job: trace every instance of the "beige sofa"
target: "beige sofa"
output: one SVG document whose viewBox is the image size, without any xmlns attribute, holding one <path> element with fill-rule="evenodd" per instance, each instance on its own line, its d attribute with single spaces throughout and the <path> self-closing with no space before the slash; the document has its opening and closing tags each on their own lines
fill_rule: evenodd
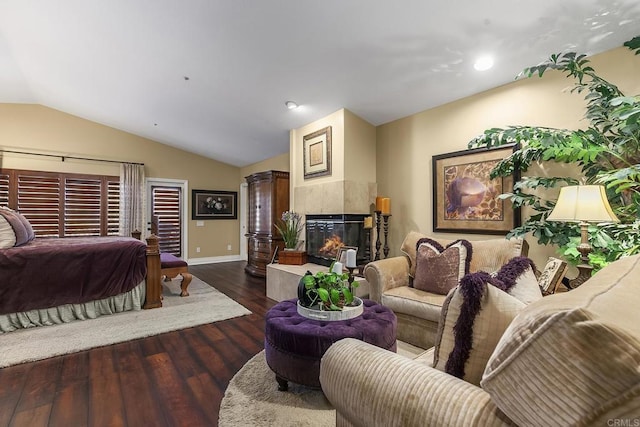
<svg viewBox="0 0 640 427">
<path fill-rule="evenodd" d="M 445 246 L 453 241 L 429 236 L 412 230 L 405 238 L 401 249 L 405 255 L 371 262 L 363 270 L 370 288 L 369 298 L 392 309 L 398 318 L 397 338 L 400 340 L 425 349 L 433 346 L 442 307 L 446 296 L 422 291 L 409 286 L 410 275 L 415 268 L 416 244 L 419 239 L 429 237 Z M 470 268 L 470 272 L 483 271 L 492 272 L 496 271 L 514 257 L 528 255 L 528 244 L 522 239 L 511 239 L 497 238 L 488 240 L 471 241 L 473 249 Z"/>
<path fill-rule="evenodd" d="M 640 425 L 640 273 L 640 254 L 612 263 L 575 290 L 546 297 L 523 308 L 506 329 L 488 360 L 479 387 L 428 366 L 429 354 L 422 357 L 423 361 L 412 360 L 353 339 L 342 340 L 330 347 L 321 361 L 320 379 L 324 393 L 336 409 L 338 426 L 492 426 L 515 425 L 524 426 L 581 425 L 593 426 Z"/>
</svg>

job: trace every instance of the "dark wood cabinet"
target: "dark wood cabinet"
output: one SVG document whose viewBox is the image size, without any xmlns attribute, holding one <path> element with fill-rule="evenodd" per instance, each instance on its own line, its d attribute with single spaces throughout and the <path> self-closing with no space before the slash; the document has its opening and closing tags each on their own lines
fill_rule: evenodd
<svg viewBox="0 0 640 427">
<path fill-rule="evenodd" d="M 247 231 L 248 245 L 248 260 L 245 271 L 250 274 L 261 277 L 266 277 L 266 266 L 271 260 L 276 247 L 281 251 L 284 247 L 284 243 L 278 231 L 274 226 L 276 219 L 280 218 L 283 212 L 289 210 L 289 173 L 281 171 L 266 171 L 253 174 L 245 178 L 248 184 L 248 227 Z"/>
</svg>

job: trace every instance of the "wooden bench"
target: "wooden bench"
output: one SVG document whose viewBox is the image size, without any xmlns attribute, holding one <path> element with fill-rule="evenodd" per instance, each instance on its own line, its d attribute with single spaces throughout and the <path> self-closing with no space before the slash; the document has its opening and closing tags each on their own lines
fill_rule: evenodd
<svg viewBox="0 0 640 427">
<path fill-rule="evenodd" d="M 192 275 L 188 271 L 188 266 L 187 262 L 169 253 L 160 253 L 161 269 L 161 274 L 165 281 L 169 281 L 174 278 L 179 274 L 182 275 L 181 290 L 180 296 L 189 296 L 187 289 L 192 280 Z"/>
</svg>

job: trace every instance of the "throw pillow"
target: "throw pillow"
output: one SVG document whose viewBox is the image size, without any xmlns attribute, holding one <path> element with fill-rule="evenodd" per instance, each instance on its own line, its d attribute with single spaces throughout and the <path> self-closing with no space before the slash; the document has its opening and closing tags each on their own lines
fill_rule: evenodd
<svg viewBox="0 0 640 427">
<path fill-rule="evenodd" d="M 536 268 L 532 260 L 526 257 L 519 256 L 513 258 L 506 264 L 494 275 L 492 275 L 492 283 L 499 288 L 526 304 L 539 300 L 543 297 L 535 273 Z"/>
<path fill-rule="evenodd" d="M 427 238 L 422 238 L 417 241 L 416 248 L 416 271 L 412 286 L 420 290 L 438 294 L 445 295 L 452 289 L 457 286 L 461 278 L 468 273 L 472 255 L 472 248 L 471 243 L 465 240 L 458 240 L 444 247 L 434 240 Z"/>
<path fill-rule="evenodd" d="M 493 284 L 496 280 L 485 272 L 469 273 L 462 278 L 459 285 L 448 295 L 443 307 L 436 338 L 434 357 L 434 367 L 475 385 L 479 385 L 485 366 L 502 335 L 516 315 L 527 305 Z"/>
</svg>

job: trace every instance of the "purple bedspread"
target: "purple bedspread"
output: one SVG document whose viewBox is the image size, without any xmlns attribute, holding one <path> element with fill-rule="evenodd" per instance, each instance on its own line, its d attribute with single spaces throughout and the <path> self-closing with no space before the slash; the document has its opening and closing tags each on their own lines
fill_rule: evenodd
<svg viewBox="0 0 640 427">
<path fill-rule="evenodd" d="M 81 303 L 105 298 L 129 291 L 139 284 L 146 275 L 146 244 L 133 238 L 123 237 L 84 237 L 82 238 L 38 238 L 21 247 L 0 250 L 0 314 L 4 314 L 29 310 L 47 308 L 70 303 Z"/>
</svg>

